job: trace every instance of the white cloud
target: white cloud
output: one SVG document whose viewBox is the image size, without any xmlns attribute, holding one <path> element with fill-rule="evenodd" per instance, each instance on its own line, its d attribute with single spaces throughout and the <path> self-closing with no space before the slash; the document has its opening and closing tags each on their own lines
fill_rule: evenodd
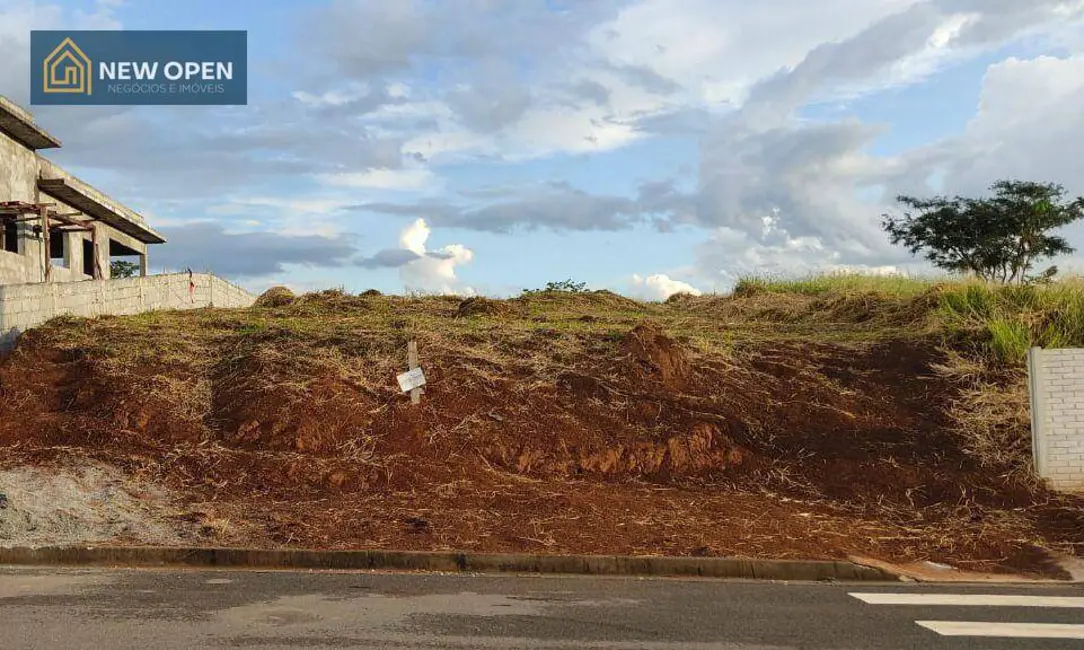
<svg viewBox="0 0 1084 650">
<path fill-rule="evenodd" d="M 954 142 L 960 155 L 951 163 L 945 182 L 948 187 L 979 191 L 998 178 L 1007 177 L 1062 182 L 1075 191 L 1084 193 L 1084 179 L 1080 174 L 1080 152 L 1084 145 L 1084 53 L 1064 58 L 1042 56 L 1029 60 L 1011 58 L 989 67 L 985 78 L 978 112 L 969 124 L 963 137 Z"/>
<path fill-rule="evenodd" d="M 41 2 L 34 0 L 7 0 L 0 4 L 0 61 L 4 62 L 0 67 L 0 93 L 26 105 L 29 98 L 29 59 L 31 30 L 70 29 L 92 30 L 111 29 L 121 29 L 121 24 L 113 14 L 116 2 L 97 2 L 91 12 L 65 9 L 61 4 Z"/>
<path fill-rule="evenodd" d="M 909 258 L 906 252 L 899 249 L 888 249 L 888 254 L 879 257 L 885 261 L 895 261 L 889 264 L 872 262 L 877 256 L 869 257 L 870 263 L 850 263 L 842 260 L 863 256 L 826 245 L 818 236 L 795 237 L 777 229 L 768 240 L 759 240 L 746 232 L 723 226 L 715 230 L 709 239 L 696 247 L 696 271 L 705 283 L 710 283 L 713 292 L 726 290 L 743 276 L 760 275 L 773 275 L 791 277 L 823 273 L 859 273 L 881 275 L 920 274 L 929 272 L 929 267 L 922 261 Z"/>
<path fill-rule="evenodd" d="M 352 204 L 353 198 L 346 198 L 322 196 L 294 197 L 267 195 L 227 197 L 224 202 L 210 204 L 203 210 L 203 214 L 227 220 L 242 219 L 239 223 L 249 227 L 242 230 L 258 227 L 264 230 L 271 230 L 280 235 L 299 236 L 309 234 L 315 234 L 325 237 L 333 237 L 342 235 L 347 224 L 341 222 L 338 211 Z M 161 225 L 176 225 L 204 219 L 197 217 L 176 219 L 160 218 L 155 222 Z"/>
<path fill-rule="evenodd" d="M 417 258 L 399 267 L 400 276 L 407 291 L 433 292 L 443 294 L 475 295 L 474 289 L 461 283 L 456 274 L 457 267 L 472 262 L 474 258 L 474 252 L 460 244 L 450 244 L 434 251 L 427 250 L 426 244 L 431 231 L 424 219 L 418 219 L 402 230 L 400 237 L 400 247 L 416 254 Z"/>
<path fill-rule="evenodd" d="M 498 156 L 510 162 L 534 159 L 562 153 L 602 152 L 620 148 L 646 136 L 634 125 L 634 116 L 641 116 L 661 110 L 666 104 L 656 99 L 635 98 L 636 91 L 614 82 L 609 106 L 574 105 L 561 101 L 532 105 L 513 121 L 494 131 L 481 133 L 463 124 L 448 110 L 446 104 L 427 102 L 419 104 L 385 108 L 377 119 L 383 119 L 387 129 L 387 116 L 419 113 L 428 106 L 432 111 L 427 117 L 435 122 L 431 130 L 415 134 L 404 144 L 403 151 L 408 154 L 419 154 L 437 163 L 470 159 L 476 156 Z"/>
<path fill-rule="evenodd" d="M 328 107 L 341 106 L 358 100 L 370 93 L 369 84 L 357 83 L 352 83 L 343 87 L 317 94 L 301 91 L 294 91 L 291 95 L 304 105 L 312 107 Z"/>
<path fill-rule="evenodd" d="M 671 279 L 667 274 L 656 274 L 645 276 L 634 274 L 631 279 L 633 295 L 647 300 L 664 300 L 675 294 L 684 293 L 695 295 L 701 295 L 700 291 L 690 284 L 682 281 Z"/>
<path fill-rule="evenodd" d="M 802 0 L 779 0 L 769 3 L 750 3 L 743 0 L 645 0 L 628 6 L 616 18 L 595 28 L 587 38 L 591 47 L 603 57 L 616 64 L 643 66 L 667 78 L 678 81 L 685 89 L 700 95 L 700 99 L 740 105 L 751 84 L 782 69 L 794 67 L 817 45 L 850 37 L 875 21 L 914 4 L 917 0 L 829 0 L 813 3 Z"/>
<path fill-rule="evenodd" d="M 795 112 L 805 104 L 834 94 L 853 95 L 886 84 L 909 83 L 945 65 L 1048 27 L 1061 6 L 1056 0 L 1046 0 L 1031 13 L 1010 2 L 982 4 L 960 0 L 933 0 L 914 4 L 846 40 L 817 46 L 798 64 L 753 86 L 746 104 L 734 114 L 715 122 L 701 141 L 699 223 L 718 228 L 697 251 L 699 272 L 710 281 L 730 282 L 738 275 L 758 272 L 792 274 L 848 269 L 895 270 L 901 265 L 924 266 L 898 247 L 891 246 L 880 227 L 880 214 L 892 208 L 890 197 L 898 193 L 930 193 L 929 178 L 942 178 L 946 192 L 980 193 L 993 181 L 1007 176 L 1080 183 L 1075 162 L 1084 137 L 1084 69 L 1074 56 L 1064 60 L 1042 57 L 1030 62 L 1009 61 L 991 66 L 984 85 L 982 107 L 963 135 L 887 158 L 868 153 L 883 128 L 852 119 L 833 123 L 800 119 Z"/>
<path fill-rule="evenodd" d="M 400 239 L 400 248 L 411 251 L 420 256 L 424 256 L 426 252 L 425 244 L 431 232 L 429 227 L 424 219 L 417 219 L 401 231 Z"/>
<path fill-rule="evenodd" d="M 435 183 L 435 175 L 428 169 L 398 169 L 376 168 L 360 172 L 325 174 L 318 176 L 318 180 L 325 184 L 339 187 L 362 188 L 384 190 L 412 190 L 423 189 Z"/>
</svg>

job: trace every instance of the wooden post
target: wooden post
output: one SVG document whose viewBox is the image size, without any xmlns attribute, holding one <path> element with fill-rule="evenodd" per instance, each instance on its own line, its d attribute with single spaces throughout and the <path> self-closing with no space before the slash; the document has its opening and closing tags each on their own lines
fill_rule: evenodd
<svg viewBox="0 0 1084 650">
<path fill-rule="evenodd" d="M 48 208 L 44 205 L 39 207 L 43 237 L 44 259 L 43 273 L 45 282 L 49 282 L 51 278 L 51 272 L 52 268 L 51 259 L 51 242 L 49 228 Z"/>
<path fill-rule="evenodd" d="M 99 230 L 96 224 L 92 228 L 93 267 L 93 277 L 95 280 L 99 280 L 103 279 L 103 272 L 99 252 Z"/>
<path fill-rule="evenodd" d="M 413 370 L 419 367 L 417 344 L 416 341 L 412 340 L 408 342 L 408 370 Z M 416 405 L 420 403 L 420 397 L 423 391 L 423 389 L 419 387 L 411 390 L 410 395 L 412 404 Z"/>
</svg>

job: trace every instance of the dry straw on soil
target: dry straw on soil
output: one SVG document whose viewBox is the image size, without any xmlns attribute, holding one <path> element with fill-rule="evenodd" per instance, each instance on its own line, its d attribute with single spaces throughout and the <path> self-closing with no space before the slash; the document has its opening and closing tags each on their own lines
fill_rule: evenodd
<svg viewBox="0 0 1084 650">
<path fill-rule="evenodd" d="M 1029 476 L 1018 359 L 1002 351 L 990 319 L 1027 324 L 1029 336 L 1073 331 L 1069 320 L 1046 310 L 1045 290 L 1060 296 L 1051 306 L 1072 302 L 1054 288 L 1005 297 L 994 288 L 846 278 L 793 283 L 744 282 L 734 296 L 683 297 L 663 303 L 640 303 L 608 292 L 538 293 L 511 300 L 353 295 L 334 290 L 296 297 L 287 304 L 244 310 L 205 310 L 89 320 L 64 319 L 30 332 L 0 370 L 0 445 L 19 446 L 9 463 L 63 456 L 65 448 L 157 478 L 186 500 L 194 521 L 231 520 L 247 544 L 557 552 L 711 554 L 838 557 L 853 553 L 892 560 L 933 559 L 972 567 L 1050 571 L 1042 549 L 1079 553 L 1084 546 L 1082 501 L 1049 494 Z M 421 405 L 412 406 L 395 385 L 410 340 L 417 341 L 428 383 Z"/>
</svg>

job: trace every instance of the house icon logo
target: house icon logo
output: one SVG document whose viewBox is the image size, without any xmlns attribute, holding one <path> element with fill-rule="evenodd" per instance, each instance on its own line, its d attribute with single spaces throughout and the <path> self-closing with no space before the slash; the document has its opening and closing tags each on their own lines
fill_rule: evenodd
<svg viewBox="0 0 1084 650">
<path fill-rule="evenodd" d="M 92 92 L 92 65 L 89 58 L 68 36 L 43 60 L 43 91 L 50 94 L 55 93 L 84 94 L 89 96 Z"/>
</svg>

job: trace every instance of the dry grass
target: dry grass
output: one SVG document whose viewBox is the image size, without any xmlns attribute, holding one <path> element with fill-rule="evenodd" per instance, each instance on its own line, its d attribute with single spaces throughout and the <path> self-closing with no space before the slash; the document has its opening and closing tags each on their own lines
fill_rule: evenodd
<svg viewBox="0 0 1084 650">
<path fill-rule="evenodd" d="M 609 293 L 539 293 L 510 300 L 352 295 L 336 290 L 298 296 L 286 304 L 249 309 L 158 312 L 120 318 L 58 320 L 31 332 L 19 350 L 48 351 L 60 360 L 41 364 L 47 388 L 5 396 L 30 401 L 72 378 L 47 374 L 85 367 L 92 381 L 133 387 L 98 392 L 112 399 L 95 417 L 118 417 L 125 423 L 91 442 L 131 449 L 143 443 L 145 472 L 172 476 L 224 499 L 297 498 L 275 508 L 325 508 L 323 524 L 339 545 L 353 539 L 326 522 L 335 519 L 368 544 L 404 544 L 391 517 L 460 518 L 447 525 L 439 544 L 534 545 L 541 549 L 598 550 L 628 529 L 584 529 L 584 521 L 609 527 L 612 508 L 642 509 L 627 524 L 641 531 L 632 550 L 685 549 L 698 520 L 727 541 L 706 534 L 701 545 L 715 552 L 747 552 L 796 532 L 785 528 L 801 515 L 801 540 L 841 539 L 839 550 L 893 549 L 910 557 L 939 557 L 931 548 L 981 559 L 996 553 L 983 539 L 1043 541 L 1034 515 L 994 503 L 1002 485 L 1029 485 L 1026 394 L 1008 336 L 994 333 L 998 319 L 1028 337 L 1068 323 L 1048 307 L 1072 303 L 1071 294 L 1015 292 L 935 282 L 846 279 L 744 284 L 733 296 L 684 296 L 662 303 L 642 303 Z M 646 455 L 681 452 L 693 422 L 720 427 L 756 454 L 744 479 L 722 474 L 653 485 L 636 473 Z M 628 334 L 648 321 L 675 343 L 693 370 L 649 379 Z M 406 407 L 392 379 L 406 367 L 406 346 L 417 340 L 431 390 L 417 410 Z M 303 511 L 277 543 L 324 543 Z M 244 502 L 210 516 L 236 528 L 244 522 Z M 12 361 L 34 379 L 37 360 L 18 350 Z M 172 416 L 171 431 L 191 434 L 162 441 L 153 428 Z M 352 495 L 337 513 L 321 500 L 341 491 Z M 515 542 L 496 535 L 506 520 L 515 523 Z M 776 545 L 782 556 L 806 552 L 799 546 Z M 345 518 L 349 511 L 371 523 L 375 532 Z M 936 359 L 937 380 L 919 379 Z M 949 420 L 926 420 L 926 407 Z M 672 498 L 673 512 L 658 509 Z M 969 485 L 974 470 L 982 487 Z"/>
<path fill-rule="evenodd" d="M 1026 371 L 1022 369 L 991 368 L 988 361 L 981 357 L 966 357 L 956 351 L 947 351 L 947 362 L 934 366 L 937 372 L 960 386 L 960 392 L 950 403 L 948 414 L 953 422 L 963 450 L 983 465 L 997 471 L 1010 473 L 1021 480 L 1034 481 L 1031 458 L 1030 413 Z"/>
</svg>

